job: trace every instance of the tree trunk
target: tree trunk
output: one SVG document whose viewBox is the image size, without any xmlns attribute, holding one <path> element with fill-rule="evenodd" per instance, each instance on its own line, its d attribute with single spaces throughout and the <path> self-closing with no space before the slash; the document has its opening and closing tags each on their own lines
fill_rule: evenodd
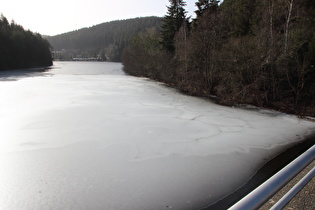
<svg viewBox="0 0 315 210">
<path fill-rule="evenodd" d="M 272 0 L 269 3 L 269 13 L 270 17 L 269 22 L 270 43 L 269 49 L 268 60 L 270 64 L 271 62 L 270 69 L 271 74 L 272 94 L 272 99 L 275 100 L 277 92 L 276 94 L 277 89 L 276 87 L 277 83 L 275 70 L 273 64 L 274 50 L 275 46 L 274 45 L 274 35 L 273 30 L 274 6 L 274 1 Z M 267 100 L 268 102 L 268 99 Z"/>
<path fill-rule="evenodd" d="M 273 18 L 274 6 L 273 1 L 274 0 L 270 1 L 269 6 L 269 12 L 270 18 L 269 22 L 270 30 L 270 41 L 269 56 L 273 56 L 270 54 L 272 54 L 274 42 L 273 31 Z"/>
<path fill-rule="evenodd" d="M 287 55 L 288 49 L 288 41 L 289 25 L 291 17 L 292 9 L 293 5 L 293 1 L 295 0 L 288 0 L 289 8 L 288 15 L 285 28 L 285 33 L 284 54 Z"/>
</svg>

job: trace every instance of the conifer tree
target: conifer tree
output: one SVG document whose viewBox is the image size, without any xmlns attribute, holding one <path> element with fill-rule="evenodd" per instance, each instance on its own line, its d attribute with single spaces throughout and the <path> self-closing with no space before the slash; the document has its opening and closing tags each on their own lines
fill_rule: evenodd
<svg viewBox="0 0 315 210">
<path fill-rule="evenodd" d="M 41 34 L 36 34 L 30 31 L 26 31 L 23 27 L 17 24 L 13 20 L 10 25 L 8 21 L 2 14 L 0 17 L 0 70 L 9 70 L 13 69 L 26 68 L 48 66 L 52 65 L 52 59 L 50 49 L 50 45 L 47 40 L 42 38 Z"/>
<path fill-rule="evenodd" d="M 186 15 L 187 12 L 185 10 L 186 2 L 182 0 L 169 0 L 170 4 L 171 5 L 167 7 L 168 9 L 167 15 L 164 18 L 164 20 L 162 26 L 162 44 L 166 50 L 171 51 L 169 52 L 174 52 L 175 49 L 174 44 L 174 38 L 176 33 L 180 28 L 183 23 L 183 22 L 187 20 Z"/>
<path fill-rule="evenodd" d="M 218 8 L 218 3 L 219 5 L 220 0 L 198 0 L 198 2 L 196 2 L 196 7 L 197 5 L 198 10 L 195 11 L 196 15 L 197 15 L 197 19 L 200 18 L 205 11 L 211 8 L 215 10 L 216 9 Z"/>
</svg>

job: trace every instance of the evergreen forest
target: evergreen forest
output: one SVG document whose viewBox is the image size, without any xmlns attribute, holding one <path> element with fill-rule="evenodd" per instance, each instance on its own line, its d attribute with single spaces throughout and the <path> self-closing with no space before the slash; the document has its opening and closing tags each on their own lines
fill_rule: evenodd
<svg viewBox="0 0 315 210">
<path fill-rule="evenodd" d="M 49 42 L 45 39 L 43 39 L 41 35 L 37 33 L 34 33 L 28 30 L 27 31 L 21 26 L 17 24 L 13 21 L 10 24 L 7 19 L 7 18 L 1 15 L 0 20 L 0 70 L 7 70 L 27 68 L 38 67 L 44 67 L 52 65 L 52 61 L 51 50 Z"/>
<path fill-rule="evenodd" d="M 58 60 L 91 59 L 95 59 L 105 61 L 121 61 L 122 54 L 124 49 L 135 35 L 147 28 L 159 28 L 163 18 L 155 17 L 144 17 L 142 18 L 138 18 L 123 20 L 121 20 L 104 23 L 90 27 L 54 36 L 47 37 L 53 48 L 54 58 Z"/>
<path fill-rule="evenodd" d="M 152 27 L 136 35 L 124 52 L 123 57 L 124 70 L 131 75 L 148 77 L 171 85 L 189 94 L 212 98 L 221 104 L 229 105 L 244 104 L 251 104 L 256 106 L 270 108 L 290 113 L 301 115 L 315 116 L 315 0 L 225 0 L 221 2 L 217 0 L 200 0 L 196 2 L 196 18 L 190 20 L 185 9 L 186 3 L 182 0 L 169 0 L 168 11 L 162 22 L 161 28 Z"/>
</svg>

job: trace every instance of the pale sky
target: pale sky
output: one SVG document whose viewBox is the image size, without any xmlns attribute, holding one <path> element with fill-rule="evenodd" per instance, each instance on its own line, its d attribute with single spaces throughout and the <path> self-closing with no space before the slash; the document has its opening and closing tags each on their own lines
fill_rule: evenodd
<svg viewBox="0 0 315 210">
<path fill-rule="evenodd" d="M 52 0 L 48 1 L 44 0 L 0 0 L 0 14 L 2 13 L 10 21 L 13 19 L 16 23 L 21 25 L 26 29 L 30 29 L 31 31 L 40 33 L 43 35 L 54 35 L 78 29 L 85 27 L 89 27 L 97 24 L 114 20 L 119 20 L 137 17 L 152 16 L 163 16 L 166 14 L 167 10 L 166 6 L 170 4 L 168 0 Z M 196 0 L 186 0 L 187 4 L 186 10 L 190 13 L 187 15 L 194 15 L 193 11 L 196 10 L 195 5 Z"/>
</svg>

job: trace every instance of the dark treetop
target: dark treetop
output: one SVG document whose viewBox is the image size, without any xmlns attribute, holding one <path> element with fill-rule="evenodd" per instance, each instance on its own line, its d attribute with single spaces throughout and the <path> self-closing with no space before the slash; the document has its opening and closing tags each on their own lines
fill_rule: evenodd
<svg viewBox="0 0 315 210">
<path fill-rule="evenodd" d="M 0 20 L 0 70 L 20 69 L 24 68 L 39 67 L 49 66 L 52 65 L 52 59 L 49 42 L 45 39 L 42 38 L 40 34 L 29 31 L 24 30 L 23 27 L 13 22 L 12 20 L 11 25 L 8 21 L 2 14 Z"/>
</svg>

